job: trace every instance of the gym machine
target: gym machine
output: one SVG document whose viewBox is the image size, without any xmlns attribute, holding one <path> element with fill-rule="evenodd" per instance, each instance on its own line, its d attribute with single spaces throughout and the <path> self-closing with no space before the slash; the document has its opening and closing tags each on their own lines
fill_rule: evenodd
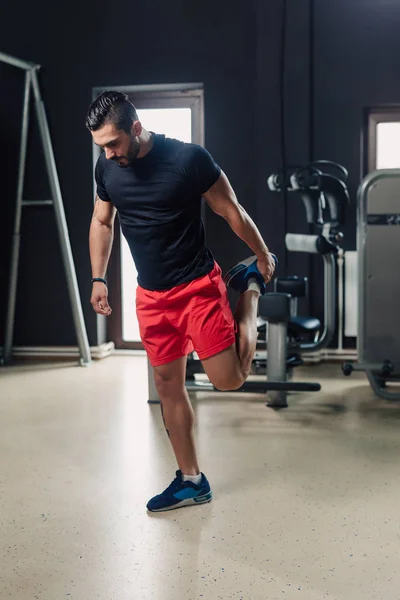
<svg viewBox="0 0 400 600">
<path fill-rule="evenodd" d="M 343 224 L 349 197 L 346 182 L 348 174 L 345 168 L 329 161 L 318 161 L 306 167 L 295 168 L 291 175 L 272 174 L 268 181 L 271 191 L 281 191 L 284 184 L 287 191 L 300 193 L 306 209 L 307 221 L 313 233 L 306 235 L 288 233 L 285 240 L 286 246 L 289 251 L 320 255 L 324 263 L 324 326 L 315 317 L 297 317 L 297 308 L 298 298 L 306 295 L 307 279 L 298 277 L 276 278 L 275 283 L 275 293 L 260 297 L 259 308 L 260 320 L 265 319 L 267 349 L 266 354 L 267 382 L 245 382 L 244 391 L 270 391 L 268 406 L 275 407 L 287 407 L 287 391 L 317 391 L 321 389 L 320 384 L 287 382 L 287 370 L 302 364 L 301 354 L 305 352 L 316 351 L 329 345 L 335 333 L 337 288 L 336 283 L 336 258 L 343 250 L 340 245 L 344 235 L 338 230 Z M 321 167 L 331 166 L 340 171 L 342 179 L 321 171 Z M 303 341 L 312 334 L 312 341 Z M 274 382 L 281 383 L 275 387 Z"/>
<path fill-rule="evenodd" d="M 307 221 L 311 233 L 309 235 L 287 234 L 285 241 L 288 251 L 320 255 L 324 262 L 324 328 L 321 334 L 321 322 L 313 317 L 303 317 L 297 315 L 298 298 L 308 296 L 308 278 L 293 276 L 277 278 L 275 282 L 275 292 L 287 293 L 291 294 L 291 317 L 288 324 L 288 333 L 290 340 L 290 348 L 298 353 L 318 350 L 329 345 L 335 332 L 336 318 L 336 298 L 337 292 L 335 266 L 335 257 L 344 253 L 341 245 L 343 234 L 340 229 L 344 223 L 346 208 L 350 201 L 346 183 L 348 175 L 344 166 L 328 161 L 317 161 L 310 166 L 298 168 L 288 177 L 282 178 L 281 174 L 272 174 L 269 179 L 270 190 L 280 192 L 285 184 L 287 191 L 300 193 L 306 210 Z M 340 171 L 343 179 L 321 172 L 320 166 L 330 165 Z M 303 338 L 313 336 L 313 341 L 304 343 Z M 259 319 L 259 332 L 266 328 Z M 288 367 L 295 357 L 288 358 Z"/>
<path fill-rule="evenodd" d="M 358 264 L 358 332 L 357 336 L 358 364 L 344 363 L 343 368 L 344 375 L 349 376 L 354 371 L 365 371 L 369 382 L 375 394 L 388 401 L 400 401 L 400 388 L 387 385 L 400 381 L 400 315 L 399 306 L 400 284 L 397 275 L 398 262 L 400 254 L 400 169 L 376 171 L 365 178 L 358 191 L 357 238 Z"/>
</svg>

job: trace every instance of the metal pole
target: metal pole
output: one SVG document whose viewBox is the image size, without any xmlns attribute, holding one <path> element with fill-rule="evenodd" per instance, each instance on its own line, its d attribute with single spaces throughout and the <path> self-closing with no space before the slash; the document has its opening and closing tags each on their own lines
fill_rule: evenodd
<svg viewBox="0 0 400 600">
<path fill-rule="evenodd" d="M 327 329 L 327 337 L 325 341 L 325 347 L 330 343 L 335 332 L 336 320 L 336 264 L 335 257 L 331 254 L 324 257 L 325 268 L 324 271 L 324 292 L 325 296 L 324 303 L 325 308 L 324 310 L 325 314 L 324 318 Z"/>
<path fill-rule="evenodd" d="M 267 384 L 270 382 L 286 382 L 287 376 L 286 372 L 287 348 L 287 322 L 269 322 L 268 327 L 268 338 L 267 345 L 268 349 L 267 362 Z M 273 407 L 287 407 L 287 394 L 285 390 L 268 391 L 268 406 Z"/>
<path fill-rule="evenodd" d="M 0 52 L 0 61 L 23 69 L 29 71 L 34 68 L 36 68 L 40 66 L 33 63 L 30 63 Z"/>
<path fill-rule="evenodd" d="M 291 315 L 291 316 L 296 317 L 298 313 L 298 298 L 296 297 L 292 297 L 290 301 Z"/>
<path fill-rule="evenodd" d="M 22 203 L 24 183 L 29 117 L 29 106 L 30 96 L 31 74 L 28 70 L 25 77 L 25 87 L 22 124 L 20 149 L 18 177 L 14 229 L 12 243 L 11 266 L 8 305 L 6 319 L 5 336 L 3 358 L 4 364 L 10 364 L 12 357 L 12 352 L 15 312 L 20 246 L 20 238 Z"/>
<path fill-rule="evenodd" d="M 61 193 L 48 125 L 44 106 L 41 98 L 38 80 L 36 70 L 32 70 L 32 80 L 35 97 L 35 103 L 40 131 L 53 200 L 60 240 L 63 259 L 73 315 L 74 322 L 81 356 L 81 365 L 88 365 L 91 361 L 90 349 L 87 336 L 82 309 L 70 242 Z"/>
<path fill-rule="evenodd" d="M 54 204 L 55 203 L 51 200 L 42 200 L 34 201 L 24 200 L 22 203 L 23 206 L 31 207 L 44 206 L 53 206 Z"/>
<path fill-rule="evenodd" d="M 382 381 L 377 374 L 367 369 L 366 374 L 368 379 L 374 392 L 380 397 L 386 400 L 393 401 L 400 401 L 400 392 L 396 388 L 392 388 L 396 391 L 391 391 L 384 388 L 381 382 Z"/>
<path fill-rule="evenodd" d="M 338 267 L 338 350 L 343 352 L 344 325 L 344 299 L 345 301 L 344 292 L 344 252 L 342 248 L 339 252 L 337 261 Z"/>
</svg>

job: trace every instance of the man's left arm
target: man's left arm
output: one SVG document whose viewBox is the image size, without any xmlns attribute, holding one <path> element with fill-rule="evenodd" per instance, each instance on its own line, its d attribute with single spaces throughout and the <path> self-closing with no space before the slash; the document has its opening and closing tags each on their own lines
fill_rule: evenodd
<svg viewBox="0 0 400 600">
<path fill-rule="evenodd" d="M 226 175 L 222 171 L 220 176 L 207 192 L 203 193 L 203 197 L 212 210 L 226 220 L 236 235 L 245 242 L 258 258 L 258 267 L 266 282 L 270 281 L 274 273 L 275 267 L 275 263 L 258 229 L 253 221 L 243 207 L 239 204 L 234 191 Z"/>
</svg>

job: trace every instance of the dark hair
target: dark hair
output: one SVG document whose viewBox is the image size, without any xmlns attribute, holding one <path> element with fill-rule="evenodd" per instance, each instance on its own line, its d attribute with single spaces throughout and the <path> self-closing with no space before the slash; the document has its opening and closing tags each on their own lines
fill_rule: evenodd
<svg viewBox="0 0 400 600">
<path fill-rule="evenodd" d="M 129 133 L 132 125 L 134 121 L 138 120 L 138 116 L 135 107 L 129 100 L 127 95 L 119 91 L 112 90 L 105 91 L 98 96 L 90 106 L 85 120 L 87 128 L 91 131 L 95 131 L 99 129 L 107 123 L 112 123 L 118 129 Z"/>
</svg>

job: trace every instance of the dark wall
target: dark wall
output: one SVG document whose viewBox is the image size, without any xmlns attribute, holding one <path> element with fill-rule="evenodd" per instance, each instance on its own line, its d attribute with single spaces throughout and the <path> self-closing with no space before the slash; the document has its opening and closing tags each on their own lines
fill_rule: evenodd
<svg viewBox="0 0 400 600">
<path fill-rule="evenodd" d="M 267 191 L 267 175 L 281 166 L 280 97 L 280 72 L 282 3 L 275 0 L 252 0 L 246 3 L 203 0 L 202 4 L 177 0 L 118 4 L 118 11 L 103 0 L 65 6 L 48 2 L 9 4 L 7 26 L 2 35 L 2 51 L 44 65 L 40 77 L 49 120 L 90 343 L 97 344 L 96 318 L 89 304 L 91 286 L 87 235 L 92 211 L 92 165 L 91 140 L 83 122 L 93 86 L 188 82 L 204 82 L 205 94 L 206 146 L 229 176 L 239 198 L 259 226 L 267 242 L 281 258 L 279 273 L 310 275 L 313 282 L 310 310 L 322 316 L 322 274 L 316 258 L 312 263 L 304 256 L 284 255 L 285 230 L 306 232 L 303 206 L 290 198 L 286 206 L 280 196 Z M 310 140 L 310 107 L 309 4 L 301 0 L 288 0 L 285 84 L 285 115 L 287 162 L 307 162 L 314 146 L 315 158 L 327 158 L 341 162 L 349 168 L 352 203 L 345 231 L 345 248 L 355 249 L 355 193 L 360 180 L 360 140 L 363 106 L 400 102 L 400 39 L 395 28 L 400 16 L 400 3 L 393 1 L 360 0 L 356 2 L 315 0 L 315 75 L 313 124 L 314 137 Z M 27 209 L 22 225 L 23 238 L 15 336 L 16 345 L 76 344 L 53 215 L 49 209 Z M 0 118 L 3 143 L 0 148 L 3 190 L 0 285 L 0 314 L 5 314 L 19 139 L 23 72 L 0 64 L 0 78 L 7 92 L 0 98 Z M 221 219 L 210 214 L 207 223 L 209 245 L 224 268 L 248 251 Z M 29 182 L 25 195 L 37 200 L 49 194 L 40 155 L 29 161 Z M 4 323 L 0 321 L 0 341 L 3 336 Z"/>
<path fill-rule="evenodd" d="M 40 9 L 27 4 L 26 20 L 20 21 L 22 6 L 12 5 L 2 40 L 3 52 L 42 64 L 41 83 L 49 120 L 90 343 L 97 344 L 96 318 L 89 303 L 91 287 L 88 248 L 88 231 L 92 207 L 92 152 L 90 136 L 84 127 L 84 118 L 94 86 L 187 82 L 204 82 L 205 91 L 206 145 L 230 177 L 238 195 L 252 213 L 255 206 L 254 180 L 252 176 L 253 148 L 245 141 L 254 129 L 255 31 L 256 21 L 252 2 L 231 1 L 228 14 L 225 3 L 208 0 L 196 4 L 178 0 L 166 3 L 160 0 L 150 3 L 119 2 L 117 11 L 106 1 L 81 3 L 77 9 L 48 2 Z M 23 242 L 16 320 L 15 343 L 19 345 L 34 344 L 75 344 L 75 337 L 52 211 L 34 207 L 24 219 L 22 230 Z M 12 167 L 16 164 L 18 152 L 19 120 L 22 88 L 16 92 L 15 85 L 5 109 L 13 113 L 8 136 L 10 148 L 1 148 L 1 161 L 9 156 Z M 221 219 L 209 219 L 208 240 L 218 259 L 226 267 L 234 237 Z M 13 210 L 16 169 L 6 170 L 8 217 L 4 243 L 2 289 L 6 289 L 10 239 L 10 220 Z M 12 67 L 1 66 L 2 81 L 23 79 L 23 72 L 15 72 Z M 0 294 L 0 313 L 5 314 L 6 294 Z M 44 173 L 35 159 L 36 178 L 43 179 Z M 29 188 L 30 197 L 37 200 L 41 195 Z M 7 114 L 1 119 L 8 127 Z"/>
<path fill-rule="evenodd" d="M 357 188 L 364 174 L 361 168 L 361 136 L 363 125 L 363 111 L 368 107 L 392 104 L 400 105 L 400 37 L 397 32 L 400 19 L 400 3 L 395 0 L 360 0 L 354 3 L 343 0 L 315 0 L 315 99 L 314 144 L 316 157 L 327 157 L 345 165 L 349 171 L 349 186 L 352 203 L 348 212 L 344 242 L 345 250 L 356 250 L 356 200 Z M 321 289 L 314 288 L 314 304 L 320 311 L 322 304 Z M 322 280 L 322 270 L 315 263 L 312 275 L 314 281 Z"/>
<path fill-rule="evenodd" d="M 288 3 L 288 9 L 285 16 L 282 2 L 258 2 L 257 34 L 257 64 L 256 103 L 257 124 L 255 132 L 256 146 L 256 159 L 254 167 L 257 184 L 256 196 L 257 216 L 257 223 L 269 247 L 274 250 L 279 259 L 278 275 L 291 274 L 308 275 L 309 259 L 303 254 L 285 253 L 285 231 L 308 233 L 304 210 L 300 199 L 293 196 L 287 198 L 286 204 L 281 194 L 270 192 L 267 183 L 268 175 L 280 169 L 283 163 L 281 120 L 283 113 L 284 121 L 285 154 L 286 164 L 306 164 L 309 160 L 309 87 L 310 83 L 309 62 L 309 12 L 301 1 Z M 282 41 L 283 31 L 281 26 L 285 21 L 285 50 L 283 55 Z M 309 303 L 303 302 L 301 306 L 303 313 L 307 314 Z M 282 81 L 282 66 L 284 74 Z"/>
<path fill-rule="evenodd" d="M 350 171 L 350 188 L 353 199 L 361 177 L 360 140 L 364 108 L 392 104 L 400 104 L 400 37 L 397 32 L 400 19 L 400 3 L 393 0 L 362 0 L 355 2 L 321 0 L 316 2 L 315 20 L 316 24 L 316 44 L 315 49 L 316 71 L 315 102 L 315 153 L 319 156 L 329 155 L 332 159 L 345 164 Z M 353 202 L 345 232 L 347 248 L 354 249 L 355 202 Z"/>
<path fill-rule="evenodd" d="M 357 2 L 321 0 L 288 0 L 286 19 L 286 51 L 284 89 L 284 111 L 286 158 L 287 164 L 302 164 L 311 159 L 329 159 L 345 165 L 349 172 L 349 186 L 351 201 L 344 230 L 344 249 L 356 250 L 356 203 L 357 189 L 364 174 L 361 167 L 363 116 L 366 108 L 391 104 L 400 105 L 400 39 L 396 28 L 400 20 L 400 4 L 394 0 L 361 0 Z M 285 212 L 282 196 L 268 192 L 265 175 L 281 166 L 280 103 L 280 77 L 282 2 L 260 2 L 258 25 L 258 83 L 257 96 L 258 108 L 257 205 L 258 223 L 268 242 L 282 258 L 279 273 L 306 275 L 310 279 L 310 301 L 302 304 L 302 309 L 323 319 L 323 266 L 319 257 L 310 257 L 284 252 L 284 231 L 307 232 L 304 211 L 299 199 L 289 195 Z M 268 60 L 274 55 L 273 64 Z"/>
</svg>

